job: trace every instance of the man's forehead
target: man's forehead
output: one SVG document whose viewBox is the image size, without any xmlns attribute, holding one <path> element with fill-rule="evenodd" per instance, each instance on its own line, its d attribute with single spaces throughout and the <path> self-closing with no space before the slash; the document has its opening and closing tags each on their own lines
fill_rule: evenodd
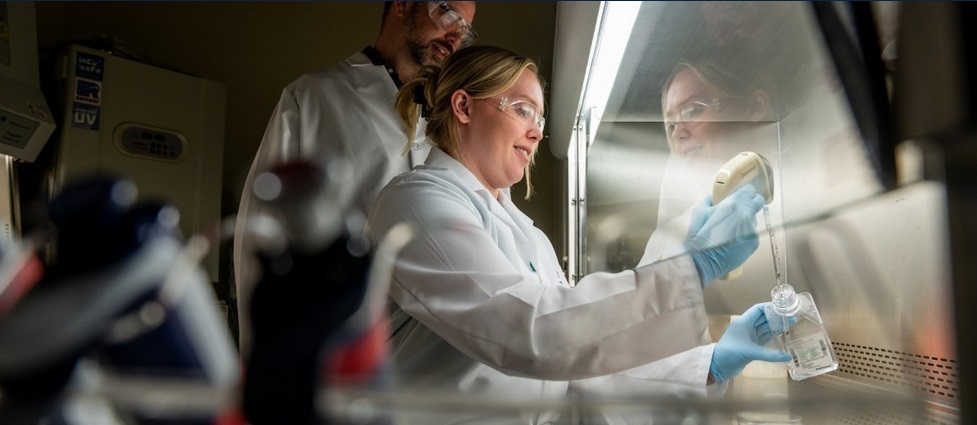
<svg viewBox="0 0 977 425">
<path fill-rule="evenodd" d="M 449 1 L 448 3 L 451 7 L 454 10 L 463 16 L 467 21 L 471 23 L 474 18 L 476 6 L 474 1 Z"/>
</svg>

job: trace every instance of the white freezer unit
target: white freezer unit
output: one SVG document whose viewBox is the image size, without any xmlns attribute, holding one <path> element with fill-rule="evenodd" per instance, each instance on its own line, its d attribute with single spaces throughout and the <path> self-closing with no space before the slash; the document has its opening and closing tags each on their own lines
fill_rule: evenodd
<svg viewBox="0 0 977 425">
<path fill-rule="evenodd" d="M 130 60 L 79 45 L 69 45 L 60 63 L 63 90 L 61 126 L 53 172 L 53 193 L 74 179 L 97 173 L 111 174 L 131 180 L 137 186 L 140 200 L 162 200 L 176 207 L 180 213 L 180 226 L 185 238 L 198 234 L 216 232 L 220 219 L 226 86 L 222 83 Z M 218 282 L 218 250 L 212 248 L 203 262 L 212 282 Z"/>
</svg>

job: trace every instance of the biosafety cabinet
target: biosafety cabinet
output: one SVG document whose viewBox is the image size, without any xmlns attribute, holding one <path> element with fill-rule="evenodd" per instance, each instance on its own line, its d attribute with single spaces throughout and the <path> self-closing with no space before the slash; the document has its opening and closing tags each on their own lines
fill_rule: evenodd
<svg viewBox="0 0 977 425">
<path fill-rule="evenodd" d="M 965 359 L 973 357 L 965 310 L 973 307 L 974 171 L 974 91 L 968 84 L 974 70 L 974 33 L 964 24 L 974 17 L 974 6 L 957 4 L 754 2 L 566 2 L 558 5 L 557 31 L 548 119 L 551 153 L 566 160 L 562 213 L 566 231 L 565 262 L 570 280 L 598 271 L 619 271 L 684 254 L 694 205 L 722 190 L 722 169 L 742 151 L 764 157 L 771 193 L 756 225 L 761 244 L 741 269 L 705 288 L 705 300 L 716 339 L 731 316 L 768 300 L 778 278 L 815 298 L 840 365 L 839 370 L 800 381 L 790 380 L 782 370 L 753 365 L 731 383 L 726 399 L 784 401 L 804 424 L 934 424 L 973 423 L 973 375 Z M 851 410 L 850 400 L 878 400 Z"/>
</svg>

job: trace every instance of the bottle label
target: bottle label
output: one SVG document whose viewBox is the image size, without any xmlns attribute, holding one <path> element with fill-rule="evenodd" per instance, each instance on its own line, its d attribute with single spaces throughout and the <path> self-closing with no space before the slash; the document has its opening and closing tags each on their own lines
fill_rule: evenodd
<svg viewBox="0 0 977 425">
<path fill-rule="evenodd" d="M 821 333 L 784 342 L 786 350 L 792 357 L 792 363 L 798 372 L 809 373 L 814 373 L 834 365 L 833 360 L 828 350 L 828 343 L 825 337 Z"/>
</svg>

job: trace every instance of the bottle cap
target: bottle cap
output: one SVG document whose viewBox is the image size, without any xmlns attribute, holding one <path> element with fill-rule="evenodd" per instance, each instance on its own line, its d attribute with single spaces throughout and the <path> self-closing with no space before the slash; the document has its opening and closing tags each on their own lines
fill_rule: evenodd
<svg viewBox="0 0 977 425">
<path fill-rule="evenodd" d="M 771 293 L 772 302 L 779 312 L 787 312 L 796 308 L 799 302 L 798 297 L 792 286 L 785 284 L 775 286 Z"/>
</svg>

